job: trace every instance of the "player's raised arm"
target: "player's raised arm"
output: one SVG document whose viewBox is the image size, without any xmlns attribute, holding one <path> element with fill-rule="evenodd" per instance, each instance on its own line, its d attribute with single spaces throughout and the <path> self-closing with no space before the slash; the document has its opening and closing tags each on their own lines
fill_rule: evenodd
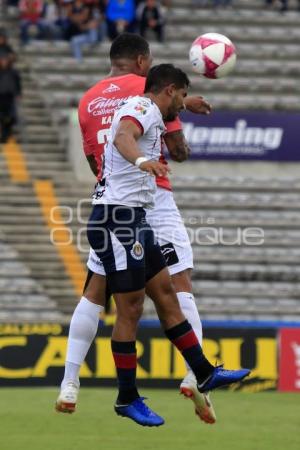
<svg viewBox="0 0 300 450">
<path fill-rule="evenodd" d="M 190 153 L 190 149 L 184 135 L 182 130 L 176 130 L 178 131 L 169 132 L 164 136 L 164 140 L 171 158 L 173 160 L 177 162 L 182 162 L 188 159 Z"/>
<path fill-rule="evenodd" d="M 187 160 L 190 154 L 190 149 L 183 133 L 181 123 L 178 117 L 176 120 L 169 124 L 170 129 L 167 128 L 167 132 L 164 137 L 164 140 L 171 158 L 173 161 L 180 162 Z M 185 109 L 195 114 L 209 115 L 211 111 L 212 107 L 203 97 L 198 95 L 199 96 L 189 96 L 185 97 L 184 102 Z"/>
<path fill-rule="evenodd" d="M 149 173 L 155 176 L 165 176 L 169 170 L 166 166 L 157 161 L 147 160 L 141 152 L 138 145 L 137 141 L 143 134 L 143 128 L 135 118 L 131 117 L 125 117 L 120 122 L 117 129 L 113 143 L 119 152 L 126 160 L 135 165 L 141 170 Z"/>
</svg>

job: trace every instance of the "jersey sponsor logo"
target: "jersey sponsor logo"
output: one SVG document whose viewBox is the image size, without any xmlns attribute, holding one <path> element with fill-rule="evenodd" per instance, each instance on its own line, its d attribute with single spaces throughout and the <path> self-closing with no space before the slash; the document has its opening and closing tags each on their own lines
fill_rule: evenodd
<svg viewBox="0 0 300 450">
<path fill-rule="evenodd" d="M 142 115 L 145 115 L 147 112 L 147 108 L 143 105 L 139 103 L 140 104 L 136 105 L 134 109 L 139 113 Z"/>
<path fill-rule="evenodd" d="M 179 262 L 178 256 L 175 249 L 173 244 L 171 242 L 160 247 L 163 254 L 165 258 L 167 265 L 170 266 L 175 264 Z"/>
<path fill-rule="evenodd" d="M 120 90 L 120 87 L 112 83 L 111 83 L 109 87 L 102 91 L 104 93 L 108 93 L 115 92 Z"/>
<path fill-rule="evenodd" d="M 133 245 L 132 249 L 131 249 L 130 253 L 133 258 L 137 260 L 141 260 L 144 256 L 144 251 L 143 246 L 139 243 L 141 242 L 136 241 Z"/>
<path fill-rule="evenodd" d="M 112 114 L 114 113 L 116 109 L 120 108 L 126 101 L 133 97 L 134 96 L 130 96 L 121 98 L 115 97 L 108 98 L 104 97 L 98 97 L 94 99 L 90 102 L 88 104 L 87 111 L 94 116 L 106 115 L 107 114 Z"/>
</svg>

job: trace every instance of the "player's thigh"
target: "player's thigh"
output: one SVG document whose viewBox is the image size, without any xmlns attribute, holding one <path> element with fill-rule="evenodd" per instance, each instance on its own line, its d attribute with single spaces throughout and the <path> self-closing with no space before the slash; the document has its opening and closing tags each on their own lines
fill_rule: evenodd
<svg viewBox="0 0 300 450">
<path fill-rule="evenodd" d="M 192 292 L 191 270 L 192 269 L 186 269 L 179 272 L 177 272 L 172 275 L 171 274 L 172 283 L 176 292 L 176 293 L 181 292 Z"/>
<path fill-rule="evenodd" d="M 87 278 L 83 292 L 83 296 L 93 303 L 103 306 L 105 306 L 107 299 L 106 281 L 106 277 L 102 275 L 98 275 L 97 273 L 93 273 L 90 269 L 88 272 Z"/>
<path fill-rule="evenodd" d="M 172 284 L 170 275 L 168 270 L 166 267 L 158 273 L 149 280 L 147 282 L 146 287 L 146 291 L 147 295 L 151 298 L 155 305 L 159 318 L 162 322 L 170 327 L 184 320 L 183 316 L 180 309 L 176 293 Z"/>
</svg>

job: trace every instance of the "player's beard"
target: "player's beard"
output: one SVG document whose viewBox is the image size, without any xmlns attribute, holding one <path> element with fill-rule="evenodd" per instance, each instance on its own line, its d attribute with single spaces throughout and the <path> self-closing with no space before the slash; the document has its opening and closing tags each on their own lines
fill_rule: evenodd
<svg viewBox="0 0 300 450">
<path fill-rule="evenodd" d="M 175 120 L 177 116 L 177 114 L 175 114 L 171 113 L 173 114 L 168 114 L 168 115 L 164 117 L 164 120 L 167 122 L 171 122 Z"/>
<path fill-rule="evenodd" d="M 173 99 L 168 109 L 167 113 L 164 117 L 164 120 L 168 122 L 175 120 L 179 112 L 177 106 L 176 108 L 176 103 L 175 99 Z"/>
</svg>

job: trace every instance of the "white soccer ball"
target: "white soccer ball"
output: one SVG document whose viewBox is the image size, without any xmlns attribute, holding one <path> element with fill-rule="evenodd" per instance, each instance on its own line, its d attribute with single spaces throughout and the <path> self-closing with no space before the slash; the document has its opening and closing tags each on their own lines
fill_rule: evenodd
<svg viewBox="0 0 300 450">
<path fill-rule="evenodd" d="M 234 44 L 224 35 L 216 33 L 206 33 L 196 38 L 190 49 L 189 56 L 190 61 L 195 72 L 211 79 L 226 77 L 234 68 L 236 63 L 236 50 Z"/>
</svg>

